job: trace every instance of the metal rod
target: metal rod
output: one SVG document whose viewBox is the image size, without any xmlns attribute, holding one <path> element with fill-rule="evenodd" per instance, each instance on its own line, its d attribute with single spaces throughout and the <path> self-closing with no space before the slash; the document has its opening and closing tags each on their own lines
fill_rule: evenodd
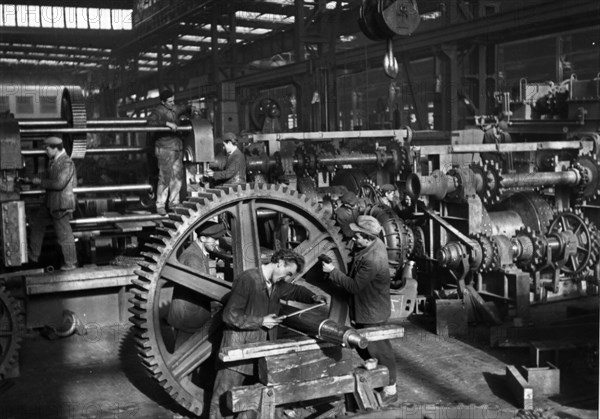
<svg viewBox="0 0 600 419">
<path fill-rule="evenodd" d="M 86 150 L 86 155 L 107 154 L 132 153 L 130 154 L 139 153 L 146 153 L 149 149 L 145 147 L 112 147 L 110 148 L 94 148 Z M 39 156 L 46 155 L 46 152 L 43 150 L 22 150 L 21 154 L 25 156 Z"/>
<path fill-rule="evenodd" d="M 140 215 L 136 214 L 136 215 L 121 216 L 103 217 L 82 218 L 70 221 L 70 224 L 74 225 L 97 224 L 104 224 L 120 222 L 135 222 L 144 221 L 161 220 L 167 217 L 157 214 L 148 214 Z"/>
<path fill-rule="evenodd" d="M 64 134 L 102 133 L 123 132 L 174 132 L 168 127 L 131 126 L 116 126 L 112 127 L 97 127 L 75 128 L 42 128 L 20 129 L 20 133 L 24 135 L 37 134 L 53 134 L 51 133 Z M 176 133 L 177 132 L 188 132 L 192 131 L 192 126 L 186 126 L 178 126 Z"/>
<path fill-rule="evenodd" d="M 534 187 L 541 186 L 564 185 L 575 185 L 579 183 L 580 179 L 578 173 L 573 170 L 566 170 L 568 171 L 556 172 L 544 172 L 532 173 L 510 174 L 502 174 L 503 178 L 501 182 L 503 187 L 507 188 L 518 187 Z"/>
<path fill-rule="evenodd" d="M 74 193 L 100 193 L 121 192 L 144 191 L 148 191 L 152 190 L 152 186 L 148 184 L 141 184 L 139 185 L 130 185 L 108 186 L 79 187 L 74 188 Z M 41 189 L 37 189 L 33 190 L 21 191 L 20 194 L 26 196 L 41 195 L 45 193 L 45 190 Z"/>
<path fill-rule="evenodd" d="M 89 120 L 85 122 L 88 127 L 95 126 L 103 126 L 105 125 L 118 126 L 147 125 L 147 119 L 120 118 L 122 119 L 105 119 Z M 60 119 L 42 120 L 31 120 L 20 120 L 18 121 L 20 129 L 21 128 L 56 127 L 68 127 L 69 125 L 67 120 Z"/>
</svg>

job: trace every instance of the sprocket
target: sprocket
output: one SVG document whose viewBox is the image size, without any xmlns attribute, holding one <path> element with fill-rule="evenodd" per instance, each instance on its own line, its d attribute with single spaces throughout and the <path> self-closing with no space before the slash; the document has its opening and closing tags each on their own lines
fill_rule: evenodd
<svg viewBox="0 0 600 419">
<path fill-rule="evenodd" d="M 23 314 L 17 303 L 4 286 L 0 285 L 0 380 L 6 375 L 16 360 L 21 343 L 22 335 L 24 328 Z"/>
<path fill-rule="evenodd" d="M 536 231 L 527 226 L 520 229 L 515 232 L 515 237 L 524 236 L 528 238 L 528 244 L 532 247 L 525 250 L 524 252 L 528 254 L 529 256 L 518 263 L 518 266 L 528 271 L 533 271 L 545 261 L 547 241 L 545 237 L 538 231 Z"/>
<path fill-rule="evenodd" d="M 491 236 L 485 233 L 476 233 L 471 237 L 478 242 L 481 248 L 482 254 L 481 263 L 479 268 L 479 272 L 483 273 L 491 271 L 497 267 L 498 253 L 498 246 L 496 242 L 492 240 Z"/>
<path fill-rule="evenodd" d="M 584 216 L 579 209 L 574 211 L 565 211 L 557 212 L 548 229 L 547 236 L 551 237 L 562 232 L 570 232 L 575 235 L 578 241 L 576 255 L 570 257 L 561 268 L 562 272 L 572 275 L 581 273 L 597 259 L 596 240 L 593 236 L 597 228 Z"/>
<path fill-rule="evenodd" d="M 590 154 L 583 154 L 574 159 L 572 163 L 573 168 L 579 172 L 581 176 L 581 181 L 576 189 L 578 203 L 582 203 L 586 200 L 596 200 L 600 195 L 600 165 L 596 157 Z"/>
<path fill-rule="evenodd" d="M 307 198 L 281 185 L 256 184 L 202 191 L 199 197 L 192 198 L 171 212 L 143 254 L 145 259 L 137 272 L 138 278 L 133 280 L 132 317 L 140 357 L 150 373 L 176 402 L 195 414 L 201 415 L 204 405 L 204 388 L 194 382 L 195 371 L 210 357 L 212 350 L 211 334 L 220 328 L 220 316 L 215 315 L 199 330 L 175 351 L 169 348 L 168 339 L 159 311 L 168 294 L 169 286 L 174 284 L 185 287 L 213 301 L 223 302 L 231 287 L 231 283 L 217 276 L 202 274 L 183 265 L 176 258 L 194 230 L 207 221 L 217 219 L 223 220 L 230 225 L 232 252 L 230 258 L 234 277 L 246 269 L 258 266 L 263 258 L 278 247 L 286 246 L 302 254 L 307 259 L 304 277 L 309 281 L 321 274 L 317 257 L 323 253 L 329 255 L 340 269 L 344 270 L 349 258 L 339 230 L 320 208 Z M 347 313 L 347 302 L 332 291 L 329 317 L 344 324 Z M 297 228 L 292 241 L 284 242 L 279 234 L 273 234 L 277 239 L 270 240 L 269 232 L 273 233 L 273 221 L 286 220 L 288 227 L 291 223 Z M 319 288 L 327 292 L 328 280 L 302 283 L 308 287 Z"/>
</svg>

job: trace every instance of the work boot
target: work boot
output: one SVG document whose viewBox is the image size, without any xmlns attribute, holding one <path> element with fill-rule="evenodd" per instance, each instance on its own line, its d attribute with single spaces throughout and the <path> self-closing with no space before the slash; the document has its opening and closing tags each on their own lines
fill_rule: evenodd
<svg viewBox="0 0 600 419">
<path fill-rule="evenodd" d="M 166 209 L 163 207 L 157 207 L 157 214 L 164 216 L 167 215 Z"/>
<path fill-rule="evenodd" d="M 388 406 L 398 401 L 398 396 L 397 389 L 395 384 L 391 385 L 385 386 L 381 392 L 381 401 L 383 406 Z"/>
<path fill-rule="evenodd" d="M 63 271 L 70 271 L 75 269 L 78 267 L 75 265 L 69 264 L 65 264 L 61 266 L 60 270 Z"/>
</svg>

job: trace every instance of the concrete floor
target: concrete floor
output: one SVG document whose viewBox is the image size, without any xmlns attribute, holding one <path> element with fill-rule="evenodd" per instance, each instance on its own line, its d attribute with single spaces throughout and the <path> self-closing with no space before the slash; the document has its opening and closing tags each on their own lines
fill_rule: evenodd
<svg viewBox="0 0 600 419">
<path fill-rule="evenodd" d="M 493 349 L 488 346 L 486 334 L 473 333 L 462 340 L 440 337 L 426 330 L 431 326 L 427 319 L 404 323 L 405 336 L 392 342 L 397 359 L 400 401 L 393 408 L 357 416 L 363 418 L 483 418 L 525 417 L 598 418 L 598 370 L 590 369 L 578 353 L 566 360 L 561 371 L 562 395 L 551 398 L 535 398 L 535 412 L 519 412 L 505 381 L 506 364 L 526 364 L 529 356 L 527 349 Z M 20 377 L 0 382 L 0 419 L 35 418 L 170 418 L 187 417 L 186 411 L 178 407 L 155 381 L 147 376 L 136 355 L 132 337 L 127 324 L 93 328 L 88 335 L 49 341 L 33 331 L 24 339 L 20 356 Z"/>
</svg>

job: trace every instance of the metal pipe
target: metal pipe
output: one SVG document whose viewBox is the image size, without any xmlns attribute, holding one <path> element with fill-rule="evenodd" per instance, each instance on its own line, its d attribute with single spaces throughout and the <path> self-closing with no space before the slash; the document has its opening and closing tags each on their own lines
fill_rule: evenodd
<svg viewBox="0 0 600 419">
<path fill-rule="evenodd" d="M 130 185 L 108 186 L 102 186 L 78 187 L 74 188 L 74 193 L 100 193 L 121 192 L 144 191 L 148 191 L 152 190 L 152 186 L 148 184 L 142 184 L 138 185 Z M 19 194 L 27 196 L 40 195 L 45 193 L 45 190 L 41 189 L 22 191 Z"/>
<path fill-rule="evenodd" d="M 135 222 L 144 221 L 161 220 L 167 217 L 157 214 L 149 214 L 143 215 L 135 214 L 137 215 L 124 216 L 102 217 L 82 218 L 70 221 L 71 225 L 99 224 L 104 224 L 120 222 Z"/>
<path fill-rule="evenodd" d="M 554 172 L 547 172 L 512 174 L 503 174 L 501 183 L 503 187 L 507 188 L 518 187 L 533 187 L 559 185 L 577 185 L 580 180 L 579 174 L 573 170 L 566 170 L 568 171 Z"/>
<path fill-rule="evenodd" d="M 354 347 L 365 348 L 368 344 L 368 340 L 359 334 L 355 329 L 338 323 L 333 320 L 327 318 L 325 310 L 317 309 L 316 310 L 305 312 L 293 317 L 286 318 L 284 324 L 292 328 L 320 338 L 326 341 L 348 345 Z M 297 310 L 296 308 L 289 306 L 282 306 L 280 312 L 283 315 L 288 314 Z"/>
<path fill-rule="evenodd" d="M 121 127 L 117 126 L 111 127 L 96 127 L 74 128 L 48 128 L 46 129 L 42 128 L 20 129 L 20 133 L 24 135 L 37 134 L 73 134 L 96 133 L 128 132 L 190 132 L 193 130 L 192 126 L 184 125 L 186 126 L 178 126 L 177 131 L 173 131 L 168 127 L 130 126 Z"/>
<path fill-rule="evenodd" d="M 146 125 L 148 120 L 144 119 L 123 118 L 121 119 L 99 119 L 86 121 L 87 127 L 108 125 L 117 126 Z M 62 119 L 38 120 L 30 119 L 32 120 L 18 120 L 19 126 L 21 128 L 54 127 L 68 127 L 68 121 Z"/>
<path fill-rule="evenodd" d="M 430 176 L 426 176 L 412 173 L 407 177 L 406 184 L 406 189 L 409 195 L 414 199 L 418 198 L 420 196 L 432 196 L 439 200 L 444 198 L 447 194 L 455 191 L 458 187 L 458 180 L 453 176 L 445 174 L 438 170 L 434 170 Z"/>
<path fill-rule="evenodd" d="M 105 154 L 132 153 L 146 153 L 149 149 L 145 147 L 111 147 L 109 148 L 94 148 L 86 150 L 86 155 Z M 44 155 L 47 153 L 43 150 L 22 150 L 21 154 L 25 156 L 39 156 Z"/>
</svg>

